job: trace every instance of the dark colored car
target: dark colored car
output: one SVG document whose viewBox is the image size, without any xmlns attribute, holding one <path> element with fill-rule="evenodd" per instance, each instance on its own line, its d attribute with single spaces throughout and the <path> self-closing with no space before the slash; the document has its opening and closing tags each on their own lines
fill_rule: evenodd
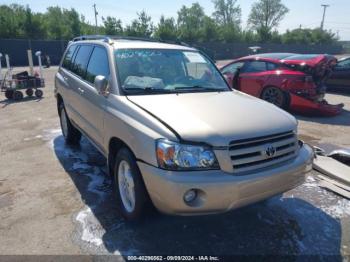
<svg viewBox="0 0 350 262">
<path fill-rule="evenodd" d="M 329 79 L 327 81 L 327 87 L 329 87 L 332 89 L 334 89 L 346 91 L 350 91 L 350 56 L 348 57 L 344 57 L 338 60 L 338 64 L 334 67 L 333 72 Z"/>
<path fill-rule="evenodd" d="M 235 60 L 224 66 L 220 69 L 231 87 L 254 96 L 259 97 L 282 108 L 289 108 L 291 101 L 291 94 L 299 96 L 312 101 L 322 101 L 326 90 L 325 83 L 328 78 L 331 74 L 332 70 L 336 63 L 336 58 L 328 55 L 307 55 L 287 53 L 269 53 L 265 54 L 258 54 L 245 57 Z"/>
</svg>

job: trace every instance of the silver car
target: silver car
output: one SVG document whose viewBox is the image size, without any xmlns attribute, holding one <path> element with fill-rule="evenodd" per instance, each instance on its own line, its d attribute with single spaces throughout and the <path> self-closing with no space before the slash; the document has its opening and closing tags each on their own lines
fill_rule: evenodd
<svg viewBox="0 0 350 262">
<path fill-rule="evenodd" d="M 297 122 L 294 117 L 271 104 L 229 88 L 224 78 L 209 58 L 197 50 L 190 47 L 136 39 L 92 36 L 77 38 L 68 45 L 55 79 L 55 92 L 63 136 L 68 144 L 78 144 L 82 134 L 106 157 L 109 172 L 112 178 L 117 204 L 122 215 L 128 219 L 138 219 L 154 206 L 163 213 L 182 215 L 207 214 L 224 212 L 280 194 L 301 184 L 312 165 L 312 149 L 297 139 Z"/>
</svg>

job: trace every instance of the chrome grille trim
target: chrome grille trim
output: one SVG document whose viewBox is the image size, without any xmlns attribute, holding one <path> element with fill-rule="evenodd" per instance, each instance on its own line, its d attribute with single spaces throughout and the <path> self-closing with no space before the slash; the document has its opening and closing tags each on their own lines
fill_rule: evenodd
<svg viewBox="0 0 350 262">
<path fill-rule="evenodd" d="M 292 131 L 282 133 L 266 136 L 236 141 L 232 141 L 229 145 L 229 154 L 231 158 L 234 173 L 237 174 L 243 172 L 251 172 L 258 169 L 271 167 L 285 161 L 288 161 L 296 156 L 298 149 L 298 142 L 296 134 Z M 274 148 L 274 152 L 273 156 L 267 157 L 266 148 L 271 146 Z"/>
</svg>

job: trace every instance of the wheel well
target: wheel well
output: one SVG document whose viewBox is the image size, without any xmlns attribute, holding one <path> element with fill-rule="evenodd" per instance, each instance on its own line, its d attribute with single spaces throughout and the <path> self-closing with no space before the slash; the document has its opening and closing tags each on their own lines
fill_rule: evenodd
<svg viewBox="0 0 350 262">
<path fill-rule="evenodd" d="M 270 87 L 275 88 L 276 88 L 280 90 L 284 93 L 284 92 L 285 91 L 280 88 L 276 86 L 272 85 L 266 85 L 268 86 L 264 86 L 261 90 L 259 97 L 261 98 L 261 97 L 263 93 L 267 88 L 272 88 Z"/>
<path fill-rule="evenodd" d="M 132 153 L 133 155 L 133 153 L 129 146 L 124 142 L 120 139 L 116 137 L 114 137 L 110 139 L 108 149 L 108 168 L 109 174 L 111 174 L 112 176 L 113 172 L 114 162 L 117 154 L 120 149 L 124 147 L 128 148 Z"/>
<path fill-rule="evenodd" d="M 268 88 L 272 87 L 278 89 L 282 92 L 284 96 L 286 101 L 285 100 L 285 104 L 284 109 L 288 109 L 291 99 L 290 93 L 289 92 L 285 90 L 280 87 L 272 85 L 268 85 L 263 87 L 260 93 L 259 98 L 262 98 L 262 95 L 264 91 Z"/>
<path fill-rule="evenodd" d="M 59 110 L 60 105 L 63 103 L 63 99 L 60 94 L 57 94 L 57 107 L 58 113 L 60 113 Z"/>
</svg>

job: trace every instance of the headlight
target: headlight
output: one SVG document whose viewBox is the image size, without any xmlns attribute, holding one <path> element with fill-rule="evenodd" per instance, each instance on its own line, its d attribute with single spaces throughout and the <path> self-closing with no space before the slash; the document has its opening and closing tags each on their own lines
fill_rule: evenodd
<svg viewBox="0 0 350 262">
<path fill-rule="evenodd" d="M 159 167 L 170 170 L 198 170 L 219 169 L 219 165 L 214 153 L 209 147 L 193 145 L 187 145 L 169 141 L 164 139 L 157 140 L 156 153 Z"/>
</svg>

